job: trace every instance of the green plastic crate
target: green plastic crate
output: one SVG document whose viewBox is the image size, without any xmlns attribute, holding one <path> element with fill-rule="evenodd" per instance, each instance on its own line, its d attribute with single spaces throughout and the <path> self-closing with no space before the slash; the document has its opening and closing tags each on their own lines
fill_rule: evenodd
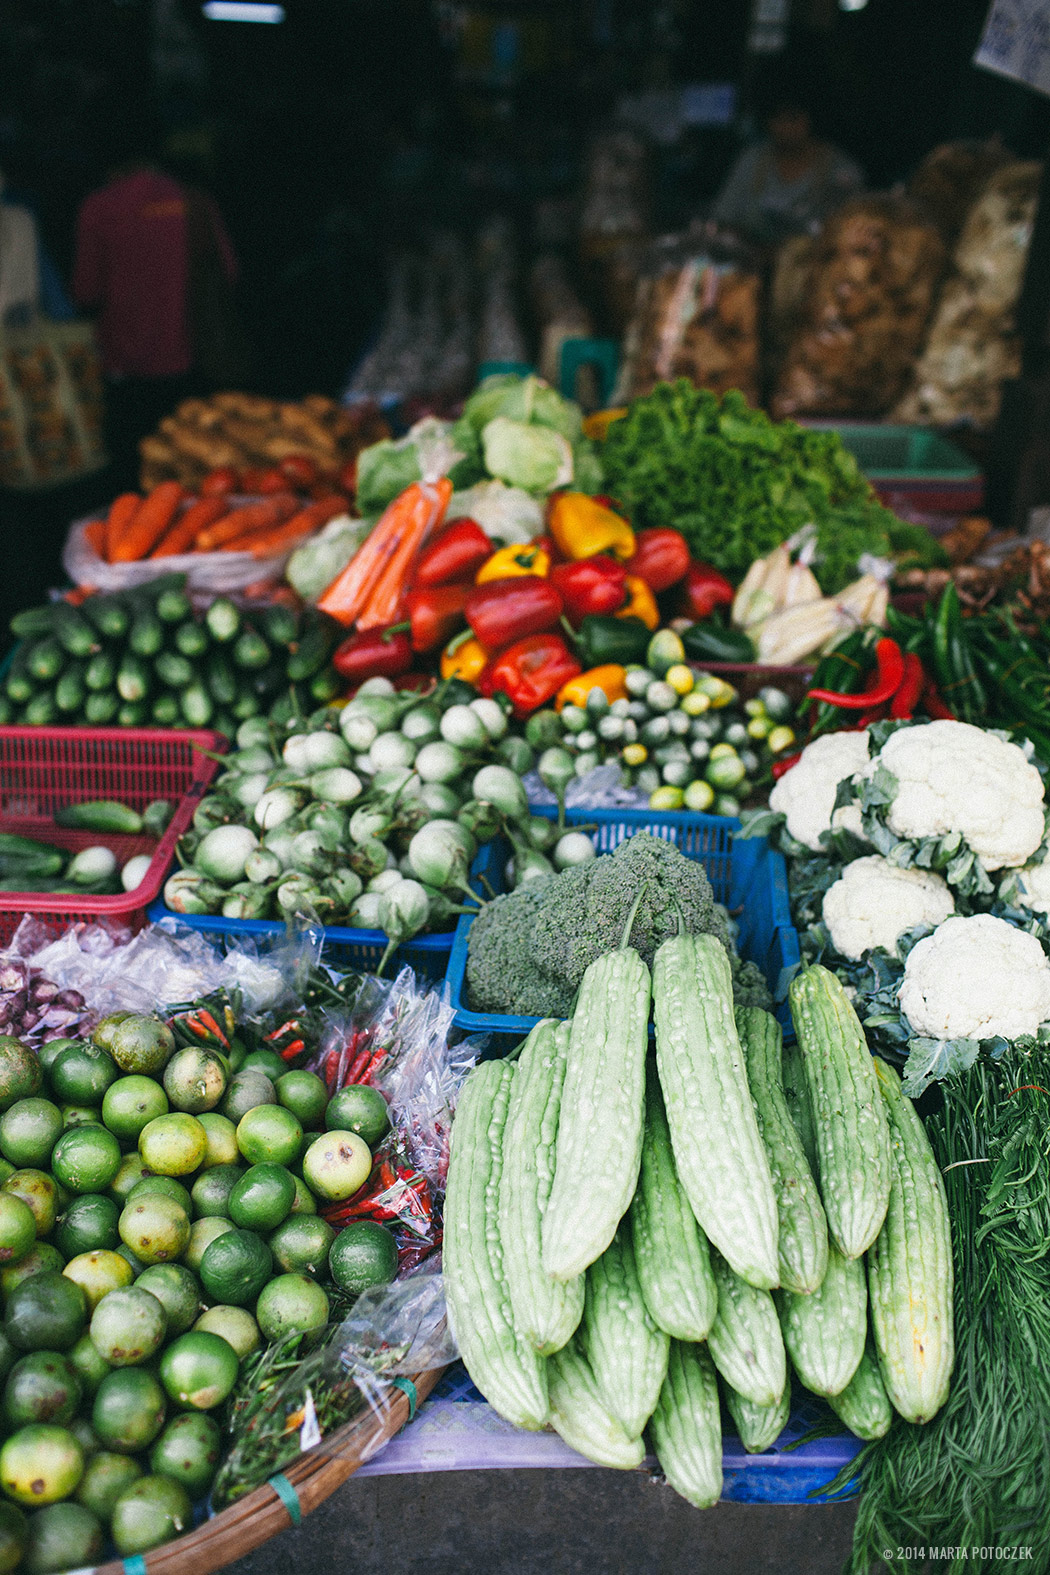
<svg viewBox="0 0 1050 1575">
<path fill-rule="evenodd" d="M 965 513 L 981 508 L 984 498 L 984 473 L 962 449 L 940 434 L 923 426 L 826 422 L 815 422 L 806 424 L 836 432 L 883 500 L 892 508 L 895 496 L 932 513 Z"/>
</svg>

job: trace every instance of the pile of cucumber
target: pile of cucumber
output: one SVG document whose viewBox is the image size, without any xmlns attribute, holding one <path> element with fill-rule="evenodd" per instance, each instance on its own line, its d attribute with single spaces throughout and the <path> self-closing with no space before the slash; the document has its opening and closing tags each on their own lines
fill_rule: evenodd
<svg viewBox="0 0 1050 1575">
<path fill-rule="evenodd" d="M 252 608 L 249 616 L 227 598 L 216 598 L 201 617 L 195 616 L 182 575 L 166 575 L 130 592 L 91 595 L 77 608 L 63 601 L 17 613 L 10 625 L 20 643 L 0 693 L 0 724 L 213 728 L 232 737 L 243 719 L 276 711 L 280 721 L 333 699 L 345 687 L 330 666 L 330 656 L 343 632 L 334 621 L 311 607 L 303 613 L 278 604 Z"/>
</svg>

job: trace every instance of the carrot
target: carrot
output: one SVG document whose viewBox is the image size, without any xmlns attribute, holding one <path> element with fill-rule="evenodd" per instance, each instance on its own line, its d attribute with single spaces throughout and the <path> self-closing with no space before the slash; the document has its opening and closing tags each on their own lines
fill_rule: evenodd
<svg viewBox="0 0 1050 1575">
<path fill-rule="evenodd" d="M 453 489 L 446 477 L 433 484 L 413 483 L 390 504 L 347 567 L 325 591 L 317 605 L 347 627 L 358 620 L 382 581 L 384 585 L 383 601 L 390 601 L 387 582 L 403 581 L 416 553 L 443 516 Z"/>
<path fill-rule="evenodd" d="M 298 504 L 293 494 L 286 491 L 273 494 L 257 502 L 244 505 L 225 515 L 199 532 L 196 541 L 197 550 L 208 551 L 224 546 L 230 540 L 258 530 L 268 530 L 288 519 L 296 511 Z"/>
<path fill-rule="evenodd" d="M 198 499 L 178 517 L 150 554 L 152 559 L 169 557 L 190 551 L 199 532 L 219 519 L 228 512 L 228 497 L 218 495 L 210 495 Z"/>
<path fill-rule="evenodd" d="M 100 558 L 105 559 L 107 550 L 107 533 L 108 521 L 105 517 L 89 521 L 84 530 L 84 538 Z"/>
<path fill-rule="evenodd" d="M 160 482 L 140 504 L 113 546 L 111 537 L 110 557 L 112 562 L 125 562 L 138 561 L 148 556 L 161 538 L 170 528 L 185 494 L 180 483 L 172 480 Z"/>
<path fill-rule="evenodd" d="M 451 484 L 443 480 L 436 485 L 441 489 L 447 487 L 447 492 L 435 498 L 434 493 L 438 489 L 431 489 L 430 518 L 420 521 L 415 529 L 410 528 L 405 530 L 400 541 L 388 560 L 358 616 L 357 625 L 361 630 L 395 623 L 404 596 L 407 591 L 412 569 L 426 538 L 443 516 L 452 492 Z"/>
<path fill-rule="evenodd" d="M 345 505 L 341 499 L 338 507 L 333 508 L 330 500 L 320 500 L 302 508 L 286 520 L 269 529 L 252 532 L 227 542 L 224 551 L 246 551 L 257 557 L 265 557 L 280 551 L 286 546 L 317 530 L 337 513 L 342 512 Z"/>
<path fill-rule="evenodd" d="M 105 545 L 100 555 L 108 561 L 114 561 L 113 555 L 118 541 L 123 535 L 142 501 L 140 494 L 136 492 L 128 492 L 118 496 L 111 504 L 106 521 Z"/>
</svg>

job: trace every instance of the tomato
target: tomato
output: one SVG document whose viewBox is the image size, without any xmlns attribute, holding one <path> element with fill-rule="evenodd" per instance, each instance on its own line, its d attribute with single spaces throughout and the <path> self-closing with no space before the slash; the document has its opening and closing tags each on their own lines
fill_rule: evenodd
<svg viewBox="0 0 1050 1575">
<path fill-rule="evenodd" d="M 287 490 L 288 480 L 278 465 L 263 469 L 248 469 L 241 474 L 244 493 L 254 495 L 270 495 Z"/>
<path fill-rule="evenodd" d="M 240 476 L 232 466 L 224 466 L 213 469 L 201 482 L 198 491 L 200 497 L 225 495 L 239 490 Z"/>
<path fill-rule="evenodd" d="M 310 488 L 318 479 L 318 468 L 313 458 L 305 454 L 288 455 L 280 461 L 279 468 L 288 483 L 296 490 L 304 491 Z"/>
</svg>

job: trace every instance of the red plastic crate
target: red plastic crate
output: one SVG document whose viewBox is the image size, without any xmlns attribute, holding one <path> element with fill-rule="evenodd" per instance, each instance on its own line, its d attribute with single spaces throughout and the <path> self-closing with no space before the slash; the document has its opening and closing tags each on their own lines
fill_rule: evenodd
<svg viewBox="0 0 1050 1575">
<path fill-rule="evenodd" d="M 0 831 L 32 837 L 72 851 L 95 845 L 109 846 L 121 864 L 138 853 L 153 852 L 147 875 L 135 890 L 107 896 L 40 893 L 0 892 L 0 945 L 7 945 L 24 914 L 30 913 L 57 935 L 77 922 L 113 917 L 137 931 L 146 923 L 146 907 L 156 898 L 173 858 L 175 846 L 217 770 L 218 762 L 201 751 L 218 755 L 226 751 L 225 736 L 211 731 L 193 730 L 0 726 Z M 149 837 L 67 830 L 54 826 L 54 813 L 71 803 L 113 798 L 140 810 L 156 798 L 172 800 L 177 807 L 161 841 Z"/>
</svg>

